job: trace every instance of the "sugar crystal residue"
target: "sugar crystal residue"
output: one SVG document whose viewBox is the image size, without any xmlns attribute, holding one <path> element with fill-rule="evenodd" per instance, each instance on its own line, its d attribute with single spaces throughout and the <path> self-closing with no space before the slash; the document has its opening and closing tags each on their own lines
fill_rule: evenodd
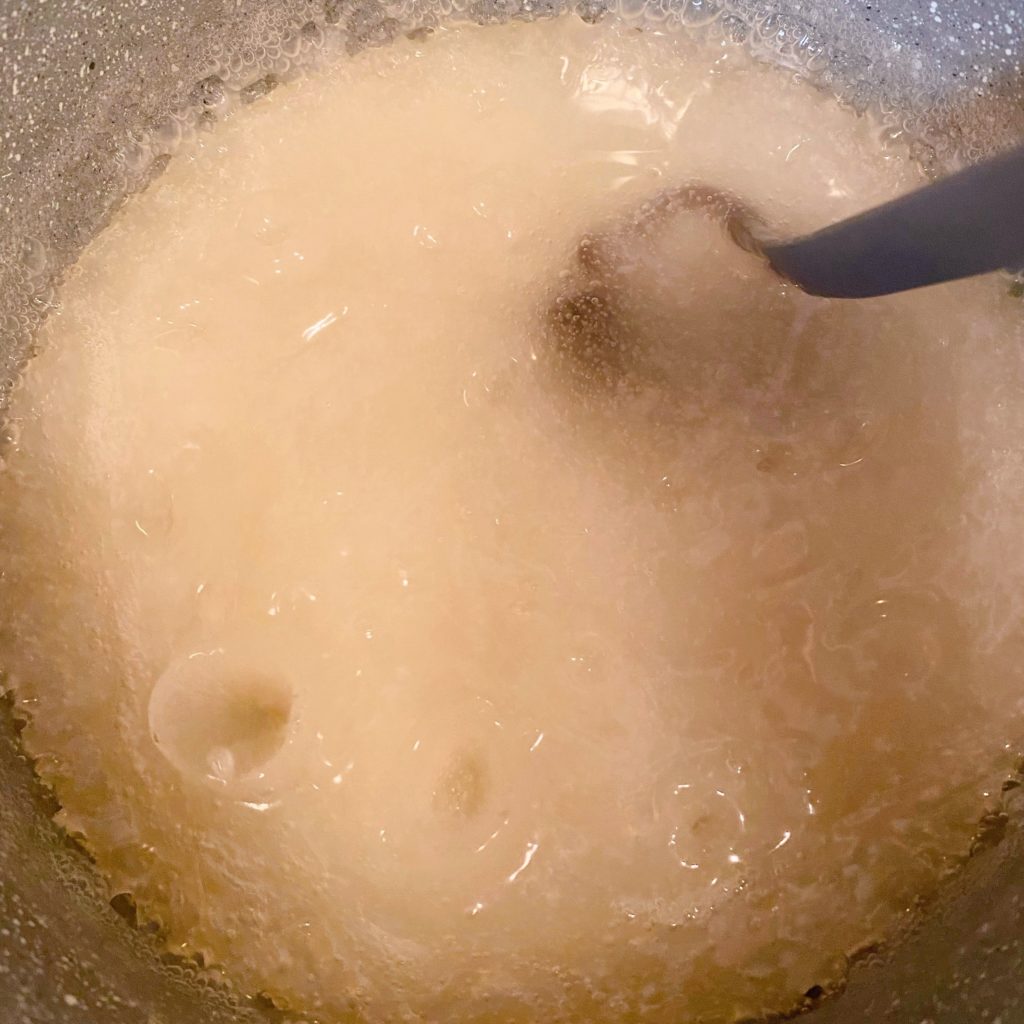
<svg viewBox="0 0 1024 1024">
<path fill-rule="evenodd" d="M 787 1005 L 840 973 L 844 953 L 886 932 L 965 850 L 1004 745 L 1019 733 L 1022 571 L 1015 551 L 1022 497 L 1019 310 L 992 279 L 848 305 L 803 296 L 730 241 L 714 217 L 659 200 L 698 181 L 741 197 L 782 232 L 807 230 L 911 188 L 919 179 L 902 153 L 880 149 L 876 129 L 805 85 L 729 51 L 616 24 L 565 20 L 443 31 L 364 53 L 317 78 L 282 86 L 195 143 L 94 242 L 73 273 L 12 404 L 0 532 L 3 669 L 32 717 L 25 740 L 106 874 L 164 926 L 174 947 L 202 951 L 243 986 L 327 1019 L 488 1021 L 725 1020 Z"/>
</svg>

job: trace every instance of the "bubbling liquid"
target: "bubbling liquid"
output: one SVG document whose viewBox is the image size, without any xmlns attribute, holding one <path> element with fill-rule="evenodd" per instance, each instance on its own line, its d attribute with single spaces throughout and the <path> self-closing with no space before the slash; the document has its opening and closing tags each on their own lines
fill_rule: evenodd
<svg viewBox="0 0 1024 1024">
<path fill-rule="evenodd" d="M 778 280 L 707 212 L 662 200 L 692 181 L 740 195 L 781 233 L 805 231 L 896 195 L 919 182 L 903 154 L 882 148 L 872 127 L 804 84 L 727 48 L 703 48 L 685 37 L 565 19 L 439 31 L 371 51 L 277 91 L 197 140 L 95 240 L 71 275 L 10 408 L 0 532 L 3 668 L 30 720 L 25 741 L 116 891 L 130 891 L 177 948 L 201 951 L 243 986 L 328 1020 L 721 1021 L 793 1005 L 805 990 L 839 976 L 846 952 L 887 932 L 964 852 L 1020 710 L 1021 568 L 1013 554 L 1023 492 L 1020 312 L 992 279 L 850 304 L 812 298 Z"/>
</svg>

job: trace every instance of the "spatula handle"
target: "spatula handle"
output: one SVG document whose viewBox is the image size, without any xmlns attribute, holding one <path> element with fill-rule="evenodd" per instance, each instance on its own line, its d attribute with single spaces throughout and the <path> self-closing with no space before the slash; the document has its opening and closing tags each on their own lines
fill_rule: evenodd
<svg viewBox="0 0 1024 1024">
<path fill-rule="evenodd" d="M 776 270 L 813 295 L 850 298 L 878 296 L 1002 269 L 1024 267 L 1024 145 L 959 172 L 895 200 L 794 241 L 761 245 L 762 251 Z"/>
</svg>

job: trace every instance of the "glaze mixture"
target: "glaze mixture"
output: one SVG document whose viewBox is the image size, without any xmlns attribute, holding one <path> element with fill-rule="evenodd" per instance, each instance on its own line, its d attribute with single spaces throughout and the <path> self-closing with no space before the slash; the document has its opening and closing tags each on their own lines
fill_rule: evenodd
<svg viewBox="0 0 1024 1024">
<path fill-rule="evenodd" d="M 28 725 L 25 742 L 105 873 L 165 928 L 171 948 L 204 953 L 244 987 L 329 1020 L 535 1021 L 721 1021 L 791 1005 L 841 972 L 844 954 L 887 931 L 963 852 L 1018 730 L 1021 691 L 1021 343 L 1018 306 L 992 278 L 882 300 L 836 303 L 800 294 L 731 242 L 713 215 L 672 203 L 673 190 L 697 181 L 741 196 L 781 233 L 808 230 L 914 187 L 919 175 L 900 150 L 882 147 L 875 127 L 794 78 L 726 49 L 620 24 L 563 20 L 439 31 L 367 52 L 274 93 L 194 140 L 85 252 L 10 404 L 0 520 L 0 658 Z"/>
</svg>

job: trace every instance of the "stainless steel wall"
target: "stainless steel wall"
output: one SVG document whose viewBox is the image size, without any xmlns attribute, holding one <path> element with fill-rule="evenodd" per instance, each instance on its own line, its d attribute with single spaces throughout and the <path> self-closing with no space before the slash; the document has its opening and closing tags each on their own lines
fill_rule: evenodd
<svg viewBox="0 0 1024 1024">
<path fill-rule="evenodd" d="M 59 274 L 129 192 L 159 170 L 180 126 L 214 113 L 227 93 L 241 102 L 267 74 L 285 76 L 315 59 L 322 41 L 351 50 L 389 37 L 397 15 L 429 21 L 437 15 L 408 3 L 385 6 L 377 0 L 115 0 L 0 0 L 0 397 L 51 303 Z M 858 108 L 872 107 L 890 132 L 903 133 L 922 162 L 939 170 L 1024 137 L 1021 67 L 1024 2 L 1013 0 L 751 0 L 673 0 L 662 7 L 663 16 L 746 44 L 833 89 Z M 53 806 L 19 751 L 10 702 L 0 709 L 0 1024 L 217 1024 L 279 1020 L 284 1016 L 252 999 L 234 999 L 192 966 L 161 955 L 155 936 L 129 928 L 127 901 L 114 900 L 83 854 L 50 820 Z M 1024 1024 L 1024 837 L 1010 792 L 1006 818 L 993 822 L 988 842 L 906 942 L 889 953 L 861 956 L 844 996 L 815 1008 L 810 1019 L 830 1024 L 889 1021 L 893 1024 Z M 479 20 L 552 14 L 559 0 L 466 0 L 461 13 Z M 606 0 L 578 0 L 578 11 L 596 18 Z"/>
</svg>

